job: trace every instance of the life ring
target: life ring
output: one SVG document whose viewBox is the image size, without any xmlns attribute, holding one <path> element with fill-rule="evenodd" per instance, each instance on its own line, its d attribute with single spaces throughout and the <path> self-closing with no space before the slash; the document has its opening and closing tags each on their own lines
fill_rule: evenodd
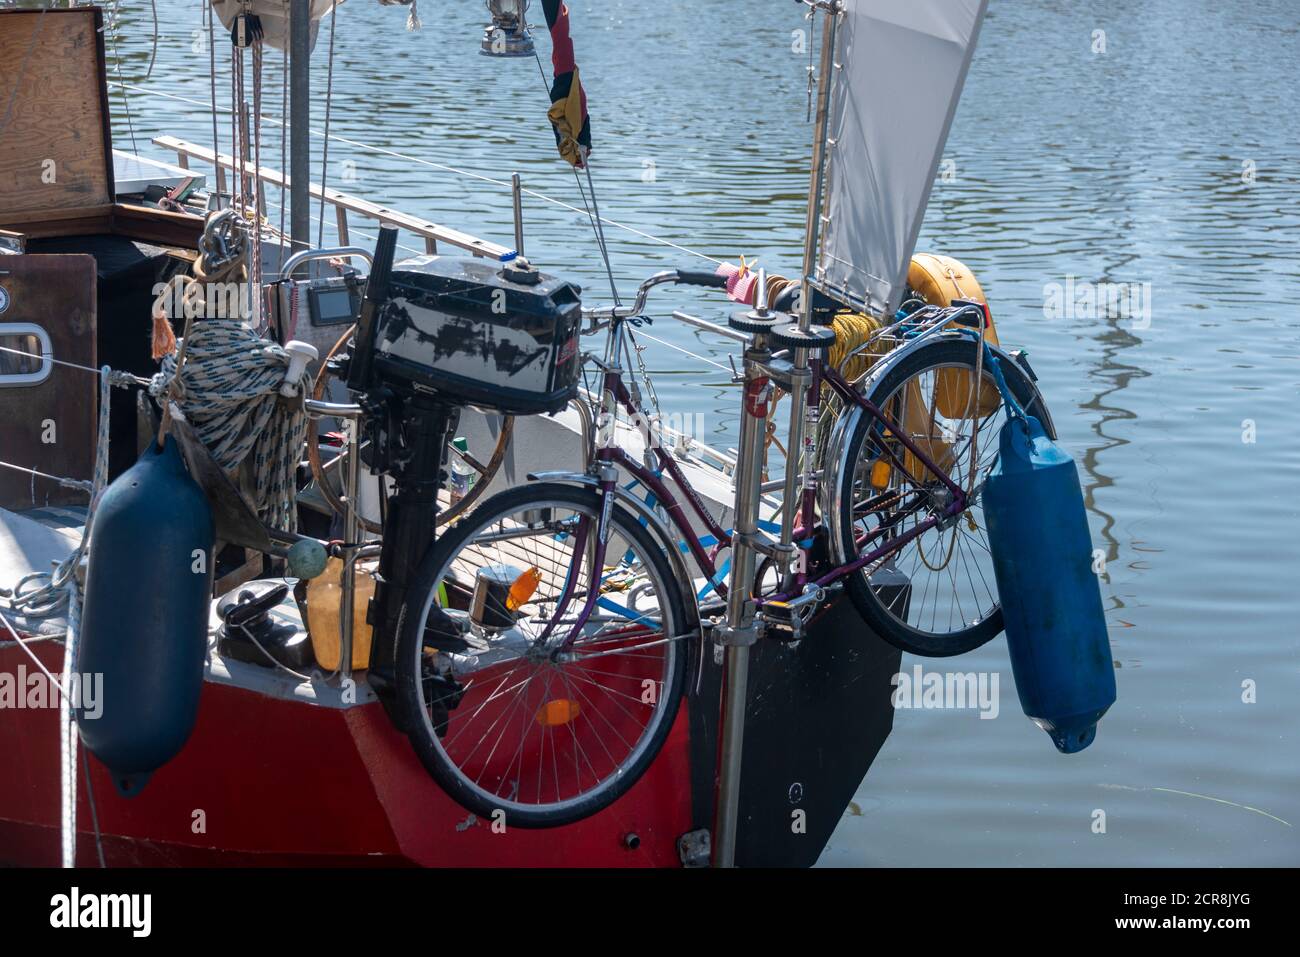
<svg viewBox="0 0 1300 957">
<path fill-rule="evenodd" d="M 929 305 L 947 306 L 957 299 L 973 300 L 987 305 L 987 299 L 979 282 L 964 264 L 952 257 L 928 253 L 916 253 L 910 262 L 907 280 L 909 287 Z M 943 369 L 936 374 L 935 405 L 940 414 L 953 419 L 970 417 L 969 403 L 973 373 L 960 369 Z M 992 383 L 985 382 L 980 390 L 975 412 L 981 418 L 995 412 L 1001 405 L 1001 395 Z M 996 346 L 1000 342 L 991 315 L 984 331 L 985 340 Z"/>
</svg>

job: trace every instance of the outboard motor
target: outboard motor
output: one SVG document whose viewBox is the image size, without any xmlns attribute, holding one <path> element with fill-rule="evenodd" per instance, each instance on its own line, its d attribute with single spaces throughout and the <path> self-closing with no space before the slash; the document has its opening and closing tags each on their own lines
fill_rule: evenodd
<svg viewBox="0 0 1300 957">
<path fill-rule="evenodd" d="M 151 442 L 135 465 L 107 487 L 95 511 L 91 532 L 77 671 L 82 674 L 102 674 L 104 705 L 99 717 L 88 716 L 78 707 L 76 715 L 81 738 L 88 749 L 110 769 L 116 787 L 123 796 L 137 795 L 152 773 L 179 753 L 194 728 L 202 685 L 213 577 L 214 522 L 206 496 L 187 472 L 175 438 L 161 446 Z"/>
<path fill-rule="evenodd" d="M 995 356 L 986 346 L 986 356 L 1008 409 L 1008 420 L 1001 429 L 999 458 L 982 491 L 990 545 L 1015 682 L 1024 712 L 1050 735 L 1057 749 L 1066 754 L 1083 750 L 1094 740 L 1097 723 L 1116 699 L 1116 685 L 1098 580 L 1092 569 L 1092 546 L 1079 478 L 1073 459 L 1049 438 L 1038 420 L 1024 412 L 1009 392 Z"/>
<path fill-rule="evenodd" d="M 452 434 L 462 405 L 507 414 L 557 413 L 577 394 L 580 371 L 581 288 L 567 281 L 542 273 L 513 253 L 496 262 L 476 258 L 427 255 L 394 264 L 396 229 L 381 227 L 347 371 L 347 383 L 365 409 L 372 471 L 390 476 L 394 490 L 387 503 L 386 528 L 392 528 L 381 556 L 372 608 L 376 609 L 368 681 L 396 726 L 405 731 L 406 720 L 396 700 L 396 639 L 401 607 L 391 596 L 405 594 L 433 540 L 439 489 L 443 486 L 447 434 Z M 435 616 L 431 627 L 442 651 L 465 645 L 456 622 Z"/>
</svg>

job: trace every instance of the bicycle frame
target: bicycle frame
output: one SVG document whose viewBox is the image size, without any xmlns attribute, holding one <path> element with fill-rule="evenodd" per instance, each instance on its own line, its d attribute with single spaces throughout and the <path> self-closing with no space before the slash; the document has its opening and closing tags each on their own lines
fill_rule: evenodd
<svg viewBox="0 0 1300 957">
<path fill-rule="evenodd" d="M 593 464 L 602 500 L 592 559 L 592 569 L 603 567 L 609 531 L 608 517 L 616 499 L 618 469 L 622 468 L 651 492 L 664 509 L 684 545 L 721 598 L 728 594 L 715 558 L 730 542 L 729 536 L 704 505 L 673 456 L 647 436 L 647 447 L 659 468 L 658 472 L 633 459 L 626 451 L 609 441 L 598 443 Z M 808 585 L 821 589 L 904 548 L 911 541 L 966 510 L 969 495 L 930 457 L 929 453 L 890 420 L 887 414 L 855 389 L 835 368 L 827 366 L 819 359 L 812 359 L 807 401 L 813 412 L 820 408 L 823 383 L 845 403 L 855 405 L 894 438 L 920 463 L 922 474 L 933 474 L 953 497 L 941 514 L 928 517 L 905 533 L 811 579 L 804 569 L 791 576 L 790 585 L 777 595 L 755 599 L 755 605 L 790 602 L 804 593 Z M 625 317 L 613 316 L 610 322 L 600 406 L 600 423 L 612 423 L 620 406 L 630 417 L 644 417 L 623 380 L 623 371 L 618 362 L 620 326 Z M 798 505 L 784 504 L 799 509 L 795 535 L 796 541 L 805 539 L 815 531 L 818 484 L 826 478 L 814 476 L 804 487 Z M 706 530 L 719 544 L 710 552 L 691 523 L 688 511 L 660 474 L 668 475 Z M 555 618 L 543 634 L 546 638 L 578 588 L 576 568 L 567 578 Z M 597 599 L 596 590 L 589 590 L 571 635 L 576 635 L 589 619 Z M 881 446 L 895 468 L 920 485 L 891 447 Z M 860 548 L 888 532 L 891 526 L 881 526 L 858 542 Z M 587 547 L 585 522 L 576 553 Z"/>
</svg>

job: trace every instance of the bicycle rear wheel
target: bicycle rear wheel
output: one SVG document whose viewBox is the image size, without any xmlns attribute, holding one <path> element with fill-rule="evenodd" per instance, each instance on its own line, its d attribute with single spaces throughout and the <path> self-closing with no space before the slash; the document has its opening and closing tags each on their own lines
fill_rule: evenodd
<svg viewBox="0 0 1300 957">
<path fill-rule="evenodd" d="M 588 816 L 611 804 L 638 780 L 661 749 L 675 719 L 683 689 L 687 653 L 683 597 L 661 545 L 621 507 L 610 510 L 606 556 L 601 568 L 592 568 L 602 500 L 594 490 L 550 483 L 518 487 L 490 498 L 438 540 L 422 563 L 398 632 L 398 686 L 413 746 L 430 774 L 460 804 L 477 814 L 525 828 L 560 826 Z M 580 614 L 592 592 L 597 596 L 589 620 L 579 625 Z"/>
<path fill-rule="evenodd" d="M 907 652 L 930 657 L 958 655 L 984 644 L 1002 631 L 1003 624 L 979 491 L 998 457 L 998 436 L 1006 416 L 990 369 L 982 368 L 982 388 L 975 389 L 976 345 L 970 338 L 942 336 L 914 351 L 869 387 L 868 398 L 889 418 L 888 426 L 863 413 L 846 448 L 840 483 L 840 514 L 835 521 L 843 556 L 861 556 L 901 538 L 949 506 L 953 495 L 917 457 L 902 446 L 894 433 L 903 432 L 972 499 L 962 514 L 924 532 L 847 578 L 847 591 L 864 619 L 887 641 Z M 1013 396 L 1055 436 L 1040 394 L 1024 370 L 1014 361 L 1001 361 L 1001 368 Z"/>
</svg>

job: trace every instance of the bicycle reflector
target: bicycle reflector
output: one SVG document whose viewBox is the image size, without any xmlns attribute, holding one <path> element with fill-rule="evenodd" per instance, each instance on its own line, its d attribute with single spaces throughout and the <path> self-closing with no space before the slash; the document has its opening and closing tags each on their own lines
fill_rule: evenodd
<svg viewBox="0 0 1300 957">
<path fill-rule="evenodd" d="M 537 567 L 533 566 L 519 576 L 510 586 L 506 600 L 506 608 L 513 613 L 526 604 L 536 591 L 541 581 L 541 572 Z"/>
<path fill-rule="evenodd" d="M 560 727 L 570 723 L 579 715 L 581 709 L 578 702 L 570 699 L 553 699 L 543 704 L 536 714 L 536 721 L 544 727 Z"/>
</svg>

